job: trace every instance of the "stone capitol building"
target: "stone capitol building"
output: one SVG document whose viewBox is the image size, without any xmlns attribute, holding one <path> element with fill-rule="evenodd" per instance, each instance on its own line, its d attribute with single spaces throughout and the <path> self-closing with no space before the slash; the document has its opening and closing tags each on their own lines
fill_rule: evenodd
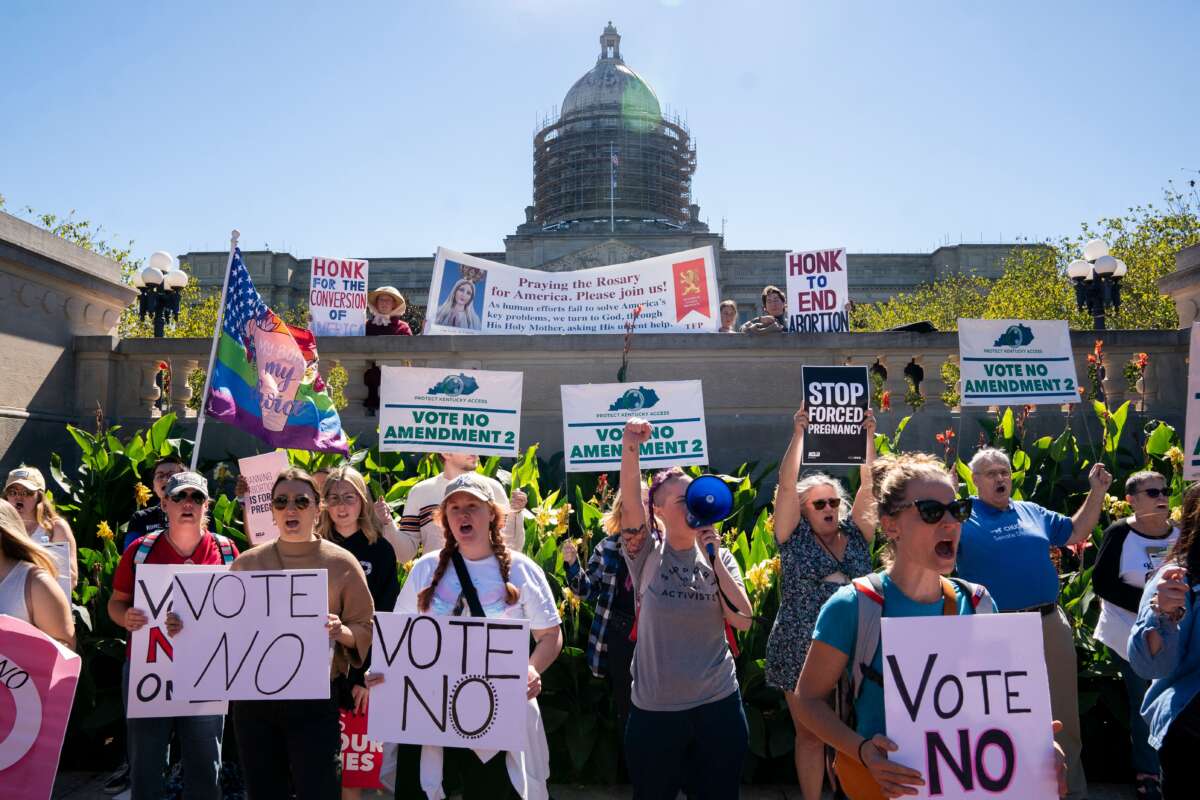
<svg viewBox="0 0 1200 800">
<path fill-rule="evenodd" d="M 759 312 L 761 287 L 785 284 L 785 250 L 726 250 L 722 235 L 710 231 L 692 197 L 691 182 L 697 167 L 697 152 L 686 124 L 677 116 L 665 116 L 653 88 L 622 59 L 620 35 L 610 21 L 600 36 L 600 52 L 595 65 L 571 86 L 555 119 L 547 119 L 533 139 L 533 204 L 525 207 L 525 221 L 503 239 L 504 250 L 472 254 L 515 266 L 556 272 L 613 264 L 705 246 L 714 250 L 720 298 L 735 300 L 741 321 Z M 854 302 L 874 302 L 949 275 L 968 272 L 990 277 L 999 276 L 1004 258 L 1018 245 L 964 244 L 940 247 L 931 253 L 848 254 L 850 290 Z M 243 250 L 243 257 L 258 289 L 268 303 L 277 307 L 307 303 L 311 261 L 284 252 Z M 426 305 L 434 258 L 430 256 L 370 258 L 370 286 L 395 285 L 416 307 Z M 227 252 L 192 252 L 181 255 L 201 287 L 220 289 Z M 795 249 L 841 244 L 837 242 L 790 242 Z"/>
</svg>

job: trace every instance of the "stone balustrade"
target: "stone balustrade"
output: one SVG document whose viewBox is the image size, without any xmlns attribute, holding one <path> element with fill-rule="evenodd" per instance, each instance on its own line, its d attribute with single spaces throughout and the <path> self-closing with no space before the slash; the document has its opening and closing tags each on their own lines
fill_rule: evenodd
<svg viewBox="0 0 1200 800">
<path fill-rule="evenodd" d="M 975 447 L 980 429 L 976 421 L 988 410 L 947 408 L 943 401 L 942 364 L 958 359 L 958 337 L 952 333 L 832 334 L 819 337 L 719 335 L 641 335 L 634 338 L 628 373 L 629 381 L 698 379 L 702 380 L 711 451 L 719 468 L 751 460 L 770 462 L 780 459 L 790 432 L 790 417 L 800 402 L 801 365 L 882 363 L 893 409 L 879 415 L 881 432 L 892 432 L 901 417 L 914 414 L 901 440 L 903 446 L 941 452 L 933 437 L 938 432 L 953 428 L 964 451 Z M 622 337 L 609 335 L 521 336 L 462 336 L 327 338 L 320 342 L 323 375 L 339 364 L 348 374 L 342 423 L 361 445 L 375 443 L 377 420 L 362 406 L 367 394 L 362 375 L 372 365 L 522 371 L 524 376 L 521 443 L 540 442 L 545 457 L 562 449 L 560 384 L 615 382 L 621 359 Z M 89 418 L 99 403 L 112 423 L 144 428 L 166 409 L 175 410 L 189 435 L 194 434 L 195 412 L 187 407 L 191 392 L 185 377 L 191 370 L 207 366 L 210 342 L 198 339 L 130 339 L 119 342 L 109 337 L 77 337 L 75 344 L 77 371 L 75 411 L 82 418 Z M 1122 368 L 1137 352 L 1148 352 L 1151 360 L 1144 385 L 1145 415 L 1182 427 L 1186 389 L 1187 331 L 1106 331 L 1103 336 L 1108 375 L 1105 385 L 1111 404 L 1144 398 L 1128 394 Z M 266 446 L 228 425 L 206 425 L 203 447 L 204 457 L 223 458 L 263 451 Z M 904 367 L 913 359 L 924 369 L 924 406 L 914 413 L 905 405 Z M 1027 421 L 1031 433 L 1057 433 L 1063 426 L 1063 409 L 1042 405 Z M 1072 333 L 1080 386 L 1088 387 L 1087 358 L 1099 334 Z M 172 365 L 170 396 L 161 404 L 155 378 L 160 360 Z M 1098 435 L 1099 429 L 1088 413 L 1074 429 L 1085 438 Z"/>
</svg>

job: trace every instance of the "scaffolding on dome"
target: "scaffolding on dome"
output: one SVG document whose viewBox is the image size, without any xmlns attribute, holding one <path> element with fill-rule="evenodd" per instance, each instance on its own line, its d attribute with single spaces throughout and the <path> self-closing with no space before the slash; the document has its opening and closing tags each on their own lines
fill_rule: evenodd
<svg viewBox="0 0 1200 800">
<path fill-rule="evenodd" d="M 606 219 L 656 221 L 682 226 L 688 222 L 691 199 L 691 178 L 696 168 L 696 148 L 686 124 L 676 115 L 664 117 L 633 113 L 615 106 L 608 108 L 597 108 L 543 120 L 534 138 L 534 222 L 548 227 L 572 221 Z M 614 168 L 616 189 L 613 195 Z M 614 165 L 612 153 L 618 156 Z"/>
</svg>

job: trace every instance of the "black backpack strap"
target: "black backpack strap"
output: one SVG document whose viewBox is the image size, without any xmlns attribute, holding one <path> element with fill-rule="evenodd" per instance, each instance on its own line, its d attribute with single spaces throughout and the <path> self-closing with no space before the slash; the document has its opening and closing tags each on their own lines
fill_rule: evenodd
<svg viewBox="0 0 1200 800">
<path fill-rule="evenodd" d="M 483 609 L 472 581 L 465 565 L 464 559 L 459 551 L 455 550 L 451 557 L 464 596 L 471 611 L 472 616 L 481 617 L 486 616 Z"/>
</svg>

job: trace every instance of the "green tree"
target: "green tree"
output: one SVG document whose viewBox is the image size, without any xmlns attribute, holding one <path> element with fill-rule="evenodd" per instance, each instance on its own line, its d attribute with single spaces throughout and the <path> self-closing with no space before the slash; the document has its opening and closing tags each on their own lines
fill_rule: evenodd
<svg viewBox="0 0 1200 800">
<path fill-rule="evenodd" d="M 1090 329 L 1093 323 L 1088 313 L 1076 311 L 1073 285 L 1065 275 L 1066 265 L 1079 256 L 1084 242 L 1097 237 L 1108 242 L 1112 255 L 1125 261 L 1128 271 L 1121 284 L 1121 309 L 1107 317 L 1107 326 L 1116 329 L 1174 329 L 1179 325 L 1172 300 L 1158 290 L 1158 280 L 1174 270 L 1174 256 L 1180 249 L 1200 242 L 1200 216 L 1195 191 L 1189 197 L 1168 186 L 1163 209 L 1150 204 L 1130 208 L 1124 216 L 1103 218 L 1094 224 L 1084 223 L 1078 235 L 1066 236 L 1043 247 L 1020 248 L 1009 255 L 1000 278 L 988 279 L 973 275 L 959 275 L 897 295 L 884 302 L 857 306 L 852 313 L 852 330 L 877 331 L 927 319 L 940 330 L 956 330 L 957 318 L 1067 319 L 1073 329 Z"/>
</svg>

